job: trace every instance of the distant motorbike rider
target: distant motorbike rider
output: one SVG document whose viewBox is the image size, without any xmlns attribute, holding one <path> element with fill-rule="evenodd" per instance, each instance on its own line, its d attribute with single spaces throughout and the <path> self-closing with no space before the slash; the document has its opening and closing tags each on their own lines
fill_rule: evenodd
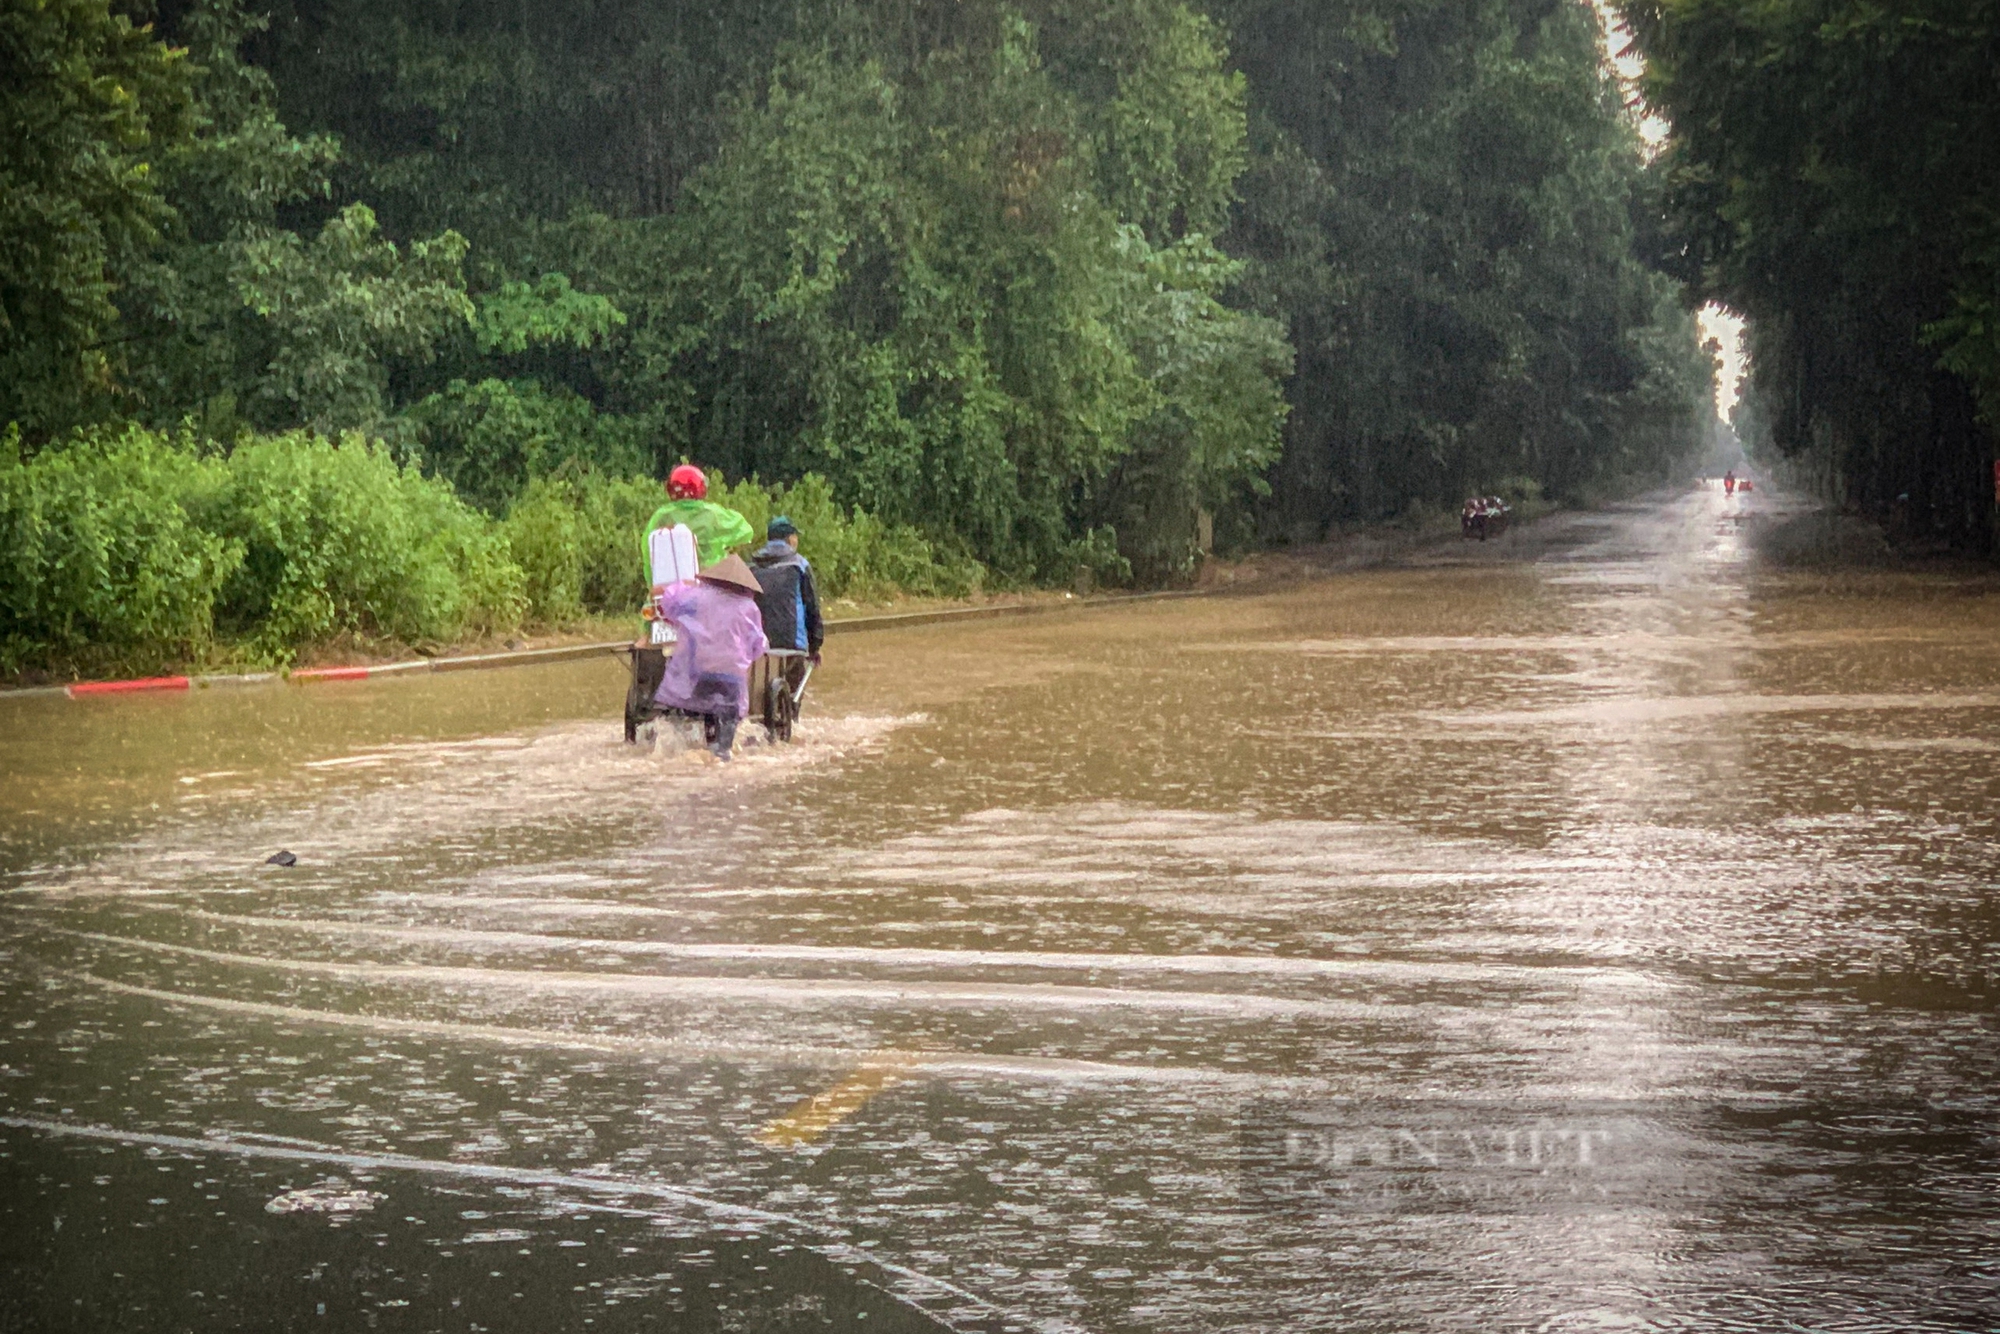
<svg viewBox="0 0 2000 1334">
<path fill-rule="evenodd" d="M 672 625 L 678 637 L 653 697 L 654 706 L 665 713 L 702 720 L 707 741 L 718 758 L 730 759 L 737 728 L 748 710 L 748 675 L 750 667 L 769 649 L 757 603 L 762 587 L 748 566 L 738 556 L 731 555 L 700 572 L 696 579 L 670 586 L 656 598 L 657 614 Z"/>
<path fill-rule="evenodd" d="M 723 560 L 731 548 L 754 542 L 754 529 L 740 512 L 706 500 L 707 484 L 705 474 L 697 467 L 686 463 L 672 469 L 664 484 L 670 500 L 655 511 L 641 535 L 641 548 L 647 583 L 651 584 L 651 567 L 646 538 L 656 529 L 672 524 L 686 525 L 696 538 L 699 566 L 705 570 Z M 653 593 L 656 597 L 661 590 L 655 586 Z"/>
<path fill-rule="evenodd" d="M 807 559 L 799 553 L 800 531 L 788 517 L 780 515 L 769 521 L 766 544 L 750 556 L 749 562 L 762 591 L 761 603 L 764 629 L 771 648 L 804 652 L 817 664 L 821 652 L 824 630 L 813 571 Z"/>
</svg>

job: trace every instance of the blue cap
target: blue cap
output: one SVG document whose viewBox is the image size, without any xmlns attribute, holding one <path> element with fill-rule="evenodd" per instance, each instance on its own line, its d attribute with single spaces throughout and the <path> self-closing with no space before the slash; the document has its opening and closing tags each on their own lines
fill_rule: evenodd
<svg viewBox="0 0 2000 1334">
<path fill-rule="evenodd" d="M 767 525 L 767 540 L 779 540 L 799 534 L 799 530 L 793 522 L 786 516 L 780 515 L 772 518 Z"/>
</svg>

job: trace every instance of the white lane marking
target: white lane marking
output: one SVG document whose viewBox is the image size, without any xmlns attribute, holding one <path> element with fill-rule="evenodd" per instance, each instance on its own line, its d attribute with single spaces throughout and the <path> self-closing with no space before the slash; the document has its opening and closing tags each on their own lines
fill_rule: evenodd
<svg viewBox="0 0 2000 1334">
<path fill-rule="evenodd" d="M 361 1171 L 389 1171 L 567 1189 L 587 1194 L 650 1198 L 694 1210 L 724 1222 L 783 1229 L 812 1239 L 811 1250 L 844 1265 L 866 1265 L 894 1275 L 931 1295 L 963 1300 L 992 1315 L 1025 1322 L 1050 1334 L 1076 1334 L 1077 1327 L 1065 1321 L 1027 1320 L 958 1285 L 884 1259 L 864 1248 L 830 1238 L 826 1227 L 795 1216 L 720 1200 L 691 1190 L 640 1177 L 560 1172 L 433 1159 L 393 1153 L 359 1154 L 328 1145 L 253 1143 L 216 1133 L 194 1137 L 0 1114 L 0 1125 L 49 1135 L 205 1154 L 330 1165 Z"/>
<path fill-rule="evenodd" d="M 1886 751 L 1938 751 L 1972 753 L 2000 753 L 2000 741 L 1960 736 L 1887 738 L 1848 733 L 1817 733 L 1813 738 L 1817 743 L 1859 749 Z"/>
<path fill-rule="evenodd" d="M 1574 705 L 1547 708 L 1487 712 L 1465 711 L 1424 711 L 1414 717 L 1455 726 L 1516 726 L 1549 723 L 1592 723 L 1618 725 L 1731 716 L 1820 712 L 1921 711 L 2000 708 L 2000 693 L 1939 693 L 1933 694 L 1775 695 L 1744 694 L 1654 697 L 1608 697 Z"/>
<path fill-rule="evenodd" d="M 1456 654 L 1470 652 L 1551 653 L 1635 652 L 1649 649 L 1707 655 L 1716 648 L 1713 635 L 1666 634 L 1630 629 L 1595 634 L 1422 636 L 1357 636 L 1332 639 L 1245 641 L 1177 645 L 1180 652 L 1231 654 L 1295 653 L 1311 656 L 1356 655 Z M 1981 630 L 1934 630 L 1895 628 L 1886 630 L 1765 632 L 1741 637 L 1740 647 L 1759 650 L 1825 648 L 1846 651 L 1861 643 L 1897 643 L 1920 642 L 1985 646 L 1990 642 Z"/>
<path fill-rule="evenodd" d="M 1302 1000 L 1237 993 L 1172 991 L 1031 984 L 868 981 L 513 970 L 434 965 L 350 963 L 245 955 L 94 932 L 60 932 L 111 946 L 166 953 L 228 965 L 361 980 L 484 985 L 519 991 L 596 992 L 760 1002 L 793 1006 L 819 1006 L 831 1000 L 892 1005 L 1034 1007 L 1073 1010 L 1117 1008 L 1212 1014 L 1234 1017 L 1285 1015 L 1380 1019 L 1403 1006 L 1359 1001 Z"/>
<path fill-rule="evenodd" d="M 179 917 L 226 925 L 327 935 L 358 935 L 407 943 L 605 951 L 623 954 L 718 960 L 769 960 L 947 967 L 1002 967 L 1056 970 L 1311 977 L 1356 977 L 1459 981 L 1572 979 L 1583 982 L 1607 976 L 1632 977 L 1632 971 L 1592 965 L 1530 965 L 1245 955 L 1171 955 L 1139 953 L 1014 951 L 905 947 L 831 946 L 749 943 L 694 943 L 576 937 L 537 933 L 269 917 L 191 910 L 174 914 Z"/>
<path fill-rule="evenodd" d="M 610 1055 L 688 1060 L 730 1060 L 842 1067 L 864 1060 L 907 1063 L 906 1069 L 934 1076 L 970 1076 L 1074 1082 L 1191 1085 L 1231 1088 L 1249 1093 L 1324 1092 L 1331 1086 L 1316 1078 L 1219 1071 L 1201 1067 L 1142 1066 L 1064 1058 L 1002 1055 L 932 1050 L 856 1049 L 785 1044 L 717 1043 L 522 1028 L 348 1013 L 150 988 L 103 978 L 84 971 L 65 975 L 110 992 L 199 1009 L 400 1036 L 425 1036 L 542 1050 L 578 1050 Z"/>
<path fill-rule="evenodd" d="M 575 899 L 555 899 L 525 896 L 484 896 L 468 894 L 398 892 L 369 895 L 369 902 L 382 906 L 453 907 L 463 910 L 507 909 L 520 910 L 531 915 L 591 916 L 595 915 L 682 919 L 694 916 L 714 916 L 713 911 Z M 693 898 L 697 895 L 677 895 L 677 899 Z"/>
</svg>

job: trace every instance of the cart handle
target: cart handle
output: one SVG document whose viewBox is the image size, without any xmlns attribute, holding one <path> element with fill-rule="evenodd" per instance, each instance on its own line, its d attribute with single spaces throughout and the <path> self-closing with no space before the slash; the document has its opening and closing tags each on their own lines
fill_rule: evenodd
<svg viewBox="0 0 2000 1334">
<path fill-rule="evenodd" d="M 768 648 L 765 655 L 774 658 L 788 658 L 809 657 L 807 650 Z M 796 690 L 792 692 L 794 706 L 801 704 L 806 686 L 814 670 L 813 666 L 809 665 Z"/>
</svg>

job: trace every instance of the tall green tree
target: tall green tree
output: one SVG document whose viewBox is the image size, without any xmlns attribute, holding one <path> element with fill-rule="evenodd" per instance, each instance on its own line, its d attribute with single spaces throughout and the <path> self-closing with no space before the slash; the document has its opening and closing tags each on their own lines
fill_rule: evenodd
<svg viewBox="0 0 2000 1334">
<path fill-rule="evenodd" d="M 1978 547 L 1993 541 L 1991 471 L 2000 404 L 2000 182 L 2000 5 L 1954 0 L 1635 0 L 1624 9 L 1648 61 L 1644 94 L 1671 122 L 1661 243 L 1665 260 L 1698 299 L 1719 301 L 1749 317 L 1755 419 L 1774 445 L 1819 475 L 1845 500 L 1877 513 L 1899 510 L 1919 530 Z"/>
<path fill-rule="evenodd" d="M 984 558 L 1027 574 L 1066 562 L 1072 537 L 1102 521 L 1176 536 L 1175 550 L 1132 549 L 1158 578 L 1186 571 L 1200 507 L 1228 502 L 1275 454 L 1283 406 L 1275 384 L 1290 362 L 1276 326 L 1226 309 L 1216 299 L 1235 269 L 1187 226 L 1224 217 L 1229 187 L 1212 173 L 1167 171 L 1120 209 L 1117 191 L 1100 191 L 1100 163 L 1118 154 L 1103 126 L 1138 118 L 1115 100 L 1099 123 L 1047 76 L 1031 23 L 1005 14 L 997 40 L 983 49 L 939 51 L 895 82 L 880 63 L 842 58 L 830 42 L 788 54 L 761 100 L 746 102 L 717 159 L 694 178 L 681 227 L 689 259 L 697 382 L 714 388 L 693 401 L 686 434 L 709 458 L 782 472 L 816 468 L 870 510 L 958 535 Z M 1243 122 L 1216 47 L 1153 46 L 1171 65 L 1156 79 L 1142 60 L 1120 84 L 1190 82 L 1189 62 L 1204 58 L 1218 125 L 1177 127 L 1190 159 L 1240 157 Z M 1138 172 L 1130 162 L 1107 174 L 1130 181 Z"/>
<path fill-rule="evenodd" d="M 150 29 L 106 0 L 17 0 L 0 8 L 0 211 L 0 422 L 19 422 L 37 440 L 80 420 L 118 398 L 109 352 L 117 333 L 117 270 L 154 243 L 172 214 L 161 195 L 154 163 L 192 134 L 190 71 L 182 53 L 155 40 Z"/>
<path fill-rule="evenodd" d="M 567 0 L 412 7 L 397 0 L 161 0 L 162 39 L 73 0 L 28 11 L 100 13 L 108 38 L 78 46 L 156 62 L 167 118 L 75 131 L 128 168 L 129 208 L 106 208 L 91 280 L 58 273 L 43 285 L 76 312 L 66 342 L 37 335 L 8 345 L 54 361 L 7 390 L 42 394 L 30 433 L 95 415 L 128 414 L 228 446 L 247 428 L 359 429 L 498 514 L 541 478 L 618 475 L 689 458 L 776 482 L 827 478 L 834 497 L 1021 577 L 1066 577 L 1079 564 L 1154 582 L 1193 570 L 1207 516 L 1226 542 L 1265 530 L 1315 537 L 1332 520 L 1453 502 L 1468 488 L 1518 485 L 1582 496 L 1611 479 L 1659 473 L 1697 434 L 1707 371 L 1669 282 L 1633 257 L 1652 186 L 1581 0 Z M 1976 347 L 1979 308 L 1966 306 L 1953 348 Z"/>
<path fill-rule="evenodd" d="M 174 36 L 185 42 L 193 132 L 154 154 L 150 169 L 168 209 L 154 244 L 130 256 L 120 272 L 124 335 L 113 370 L 129 394 L 128 410 L 166 425 L 191 412 L 213 433 L 226 439 L 243 427 L 382 431 L 397 403 L 391 383 L 399 365 L 425 365 L 452 334 L 469 331 L 473 313 L 461 270 L 468 243 L 454 231 L 396 242 L 385 236 L 366 202 L 336 203 L 330 175 L 340 160 L 339 142 L 324 133 L 294 136 L 276 115 L 274 86 L 267 72 L 243 61 L 240 50 L 265 24 L 233 0 L 196 0 L 179 13 Z"/>
<path fill-rule="evenodd" d="M 1299 353 L 1286 446 L 1269 518 L 1276 531 L 1309 540 L 1334 519 L 1385 516 L 1413 503 L 1438 504 L 1505 483 L 1575 498 L 1620 475 L 1658 475 L 1697 444 L 1707 417 L 1709 368 L 1668 280 L 1639 262 L 1632 216 L 1645 191 L 1638 139 L 1602 57 L 1595 17 L 1585 5 L 1534 0 L 1416 0 L 1324 6 L 1292 0 L 1243 0 L 1223 6 L 1249 86 L 1256 150 L 1229 245 L 1255 262 L 1240 286 L 1245 300 L 1286 320 Z"/>
</svg>

